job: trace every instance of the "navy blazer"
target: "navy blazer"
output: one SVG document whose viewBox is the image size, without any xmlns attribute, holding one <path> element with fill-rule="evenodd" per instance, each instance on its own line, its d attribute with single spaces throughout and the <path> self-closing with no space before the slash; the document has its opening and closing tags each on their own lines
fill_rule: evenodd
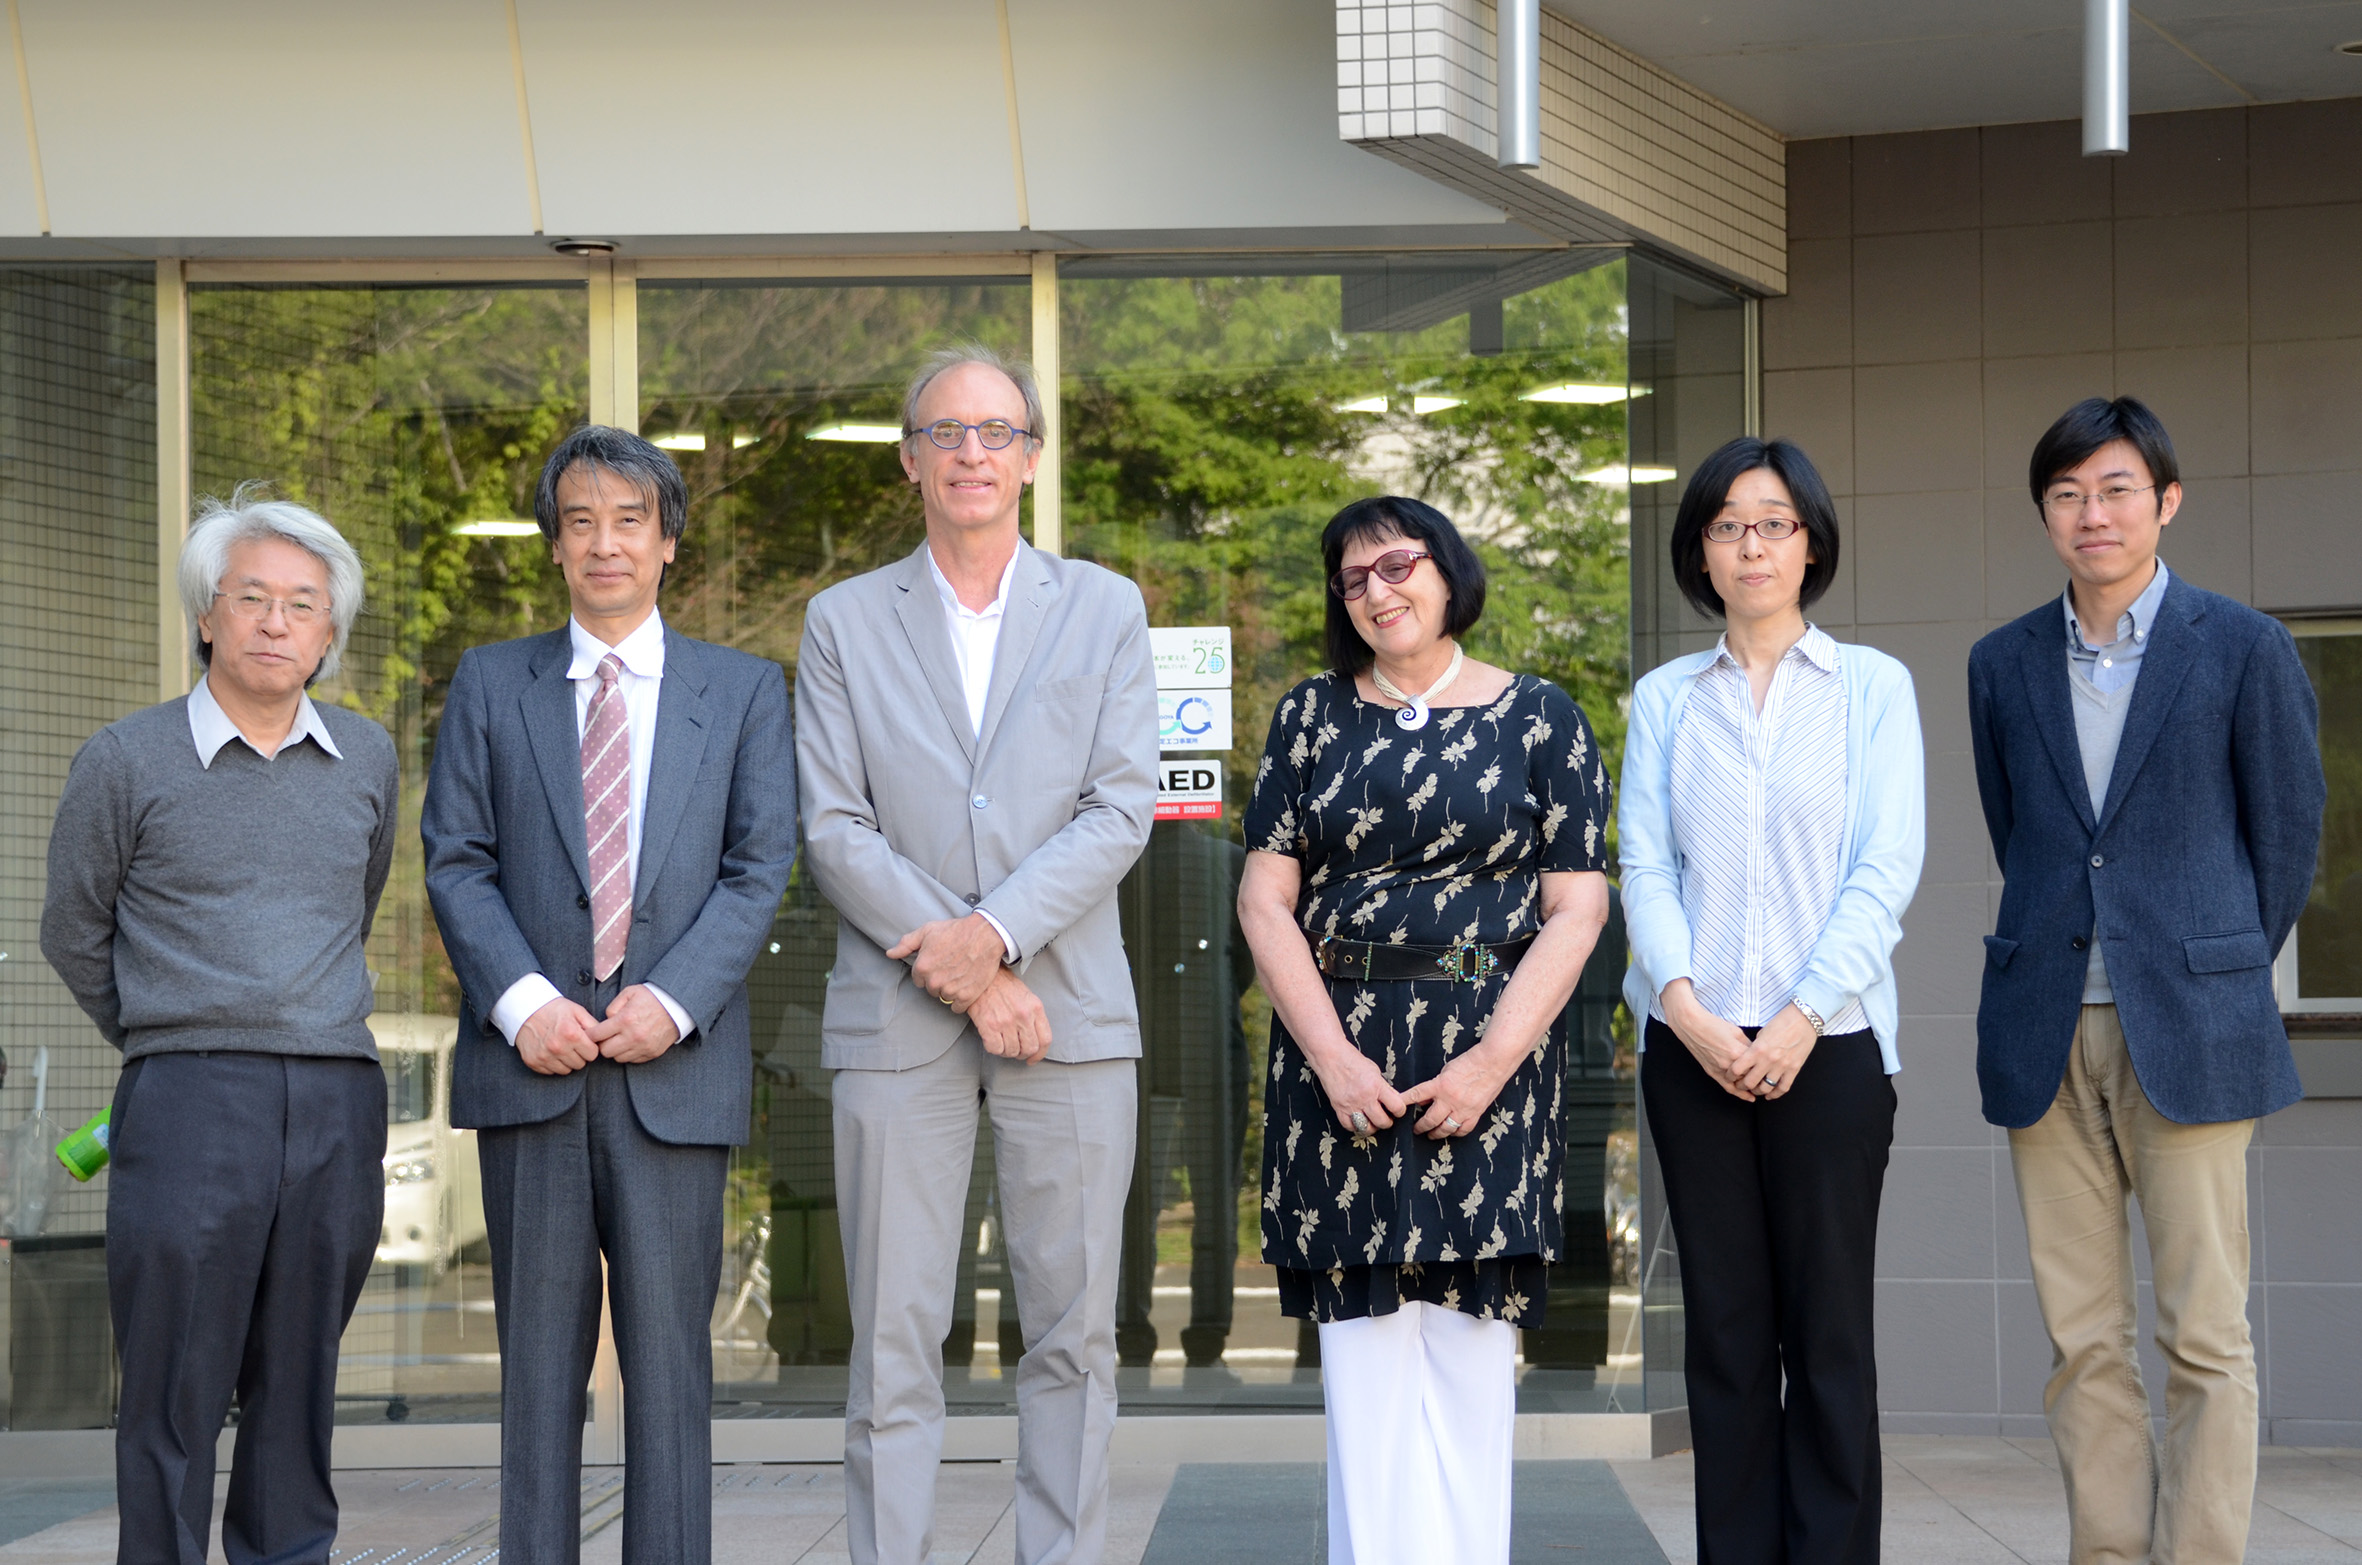
<svg viewBox="0 0 2362 1565">
<path fill-rule="evenodd" d="M 627 1067 L 629 1096 L 642 1126 L 657 1139 L 678 1144 L 739 1145 L 748 1137 L 752 1078 L 746 974 L 772 928 L 797 844 L 794 750 L 784 676 L 776 662 L 686 637 L 669 627 L 621 985 L 655 983 L 688 1012 L 696 1029 L 655 1060 Z M 451 1099 L 453 1124 L 475 1128 L 540 1123 L 568 1110 L 580 1096 L 581 1072 L 549 1077 L 531 1071 L 489 1021 L 490 1010 L 515 981 L 538 970 L 565 996 L 589 1008 L 593 943 L 579 734 L 567 628 L 468 651 L 452 676 L 422 815 L 427 890 L 463 997 Z"/>
<path fill-rule="evenodd" d="M 2012 1129 L 2034 1124 L 2056 1099 L 2075 1034 L 2095 922 L 2128 1051 L 2143 1090 L 2160 1113 L 2179 1123 L 2221 1122 L 2268 1115 L 2303 1095 L 2274 991 L 2271 964 L 2311 892 L 2325 804 L 2315 697 L 2288 630 L 2273 619 L 2173 575 L 2152 626 L 2105 798 L 2094 817 L 2071 708 L 2064 611 L 2056 598 L 1977 642 L 1969 659 L 1970 722 L 1982 805 L 2005 884 L 1995 933 L 1988 936 L 1978 1023 L 1978 1072 L 1986 1119 Z"/>
</svg>

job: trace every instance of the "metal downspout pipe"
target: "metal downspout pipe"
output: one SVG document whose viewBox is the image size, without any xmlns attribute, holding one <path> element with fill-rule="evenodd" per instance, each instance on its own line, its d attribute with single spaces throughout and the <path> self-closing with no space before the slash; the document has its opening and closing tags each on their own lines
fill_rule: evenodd
<svg viewBox="0 0 2362 1565">
<path fill-rule="evenodd" d="M 2129 150 L 2128 105 L 2128 0 L 2085 0 L 2086 30 L 2084 61 L 2084 95 L 2083 152 L 2086 157 L 2125 155 Z"/>
<path fill-rule="evenodd" d="M 1499 166 L 1505 169 L 1532 169 L 1541 167 L 1539 26 L 1540 0 L 1496 0 L 1496 41 Z"/>
</svg>

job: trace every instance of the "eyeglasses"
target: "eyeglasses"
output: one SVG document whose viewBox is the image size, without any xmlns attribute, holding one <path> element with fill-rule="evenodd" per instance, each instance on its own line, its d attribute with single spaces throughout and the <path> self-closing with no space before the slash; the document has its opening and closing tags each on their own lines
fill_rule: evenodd
<svg viewBox="0 0 2362 1565">
<path fill-rule="evenodd" d="M 988 450 L 1003 450 L 1019 437 L 1033 438 L 1033 433 L 1005 420 L 991 419 L 971 424 L 946 417 L 923 427 L 905 427 L 904 437 L 923 434 L 938 448 L 949 451 L 957 450 L 962 446 L 969 431 L 974 431 L 981 445 Z"/>
<path fill-rule="evenodd" d="M 1433 558 L 1430 552 L 1407 550 L 1390 551 L 1380 556 L 1369 566 L 1345 567 L 1332 577 L 1330 585 L 1340 599 L 1347 601 L 1359 600 L 1366 592 L 1369 578 L 1374 574 L 1387 585 L 1399 585 L 1408 579 L 1419 561 Z"/>
<path fill-rule="evenodd" d="M 249 621 L 261 621 L 267 618 L 273 605 L 278 604 L 290 626 L 308 627 L 327 614 L 327 608 L 308 599 L 280 599 L 252 592 L 234 594 L 218 592 L 214 595 L 217 599 L 227 598 L 230 613 L 238 619 Z"/>
<path fill-rule="evenodd" d="M 2063 518 L 2079 515 L 2091 500 L 2097 499 L 2106 510 L 2115 511 L 2128 507 L 2135 496 L 2151 491 L 2155 486 L 2134 486 L 2114 485 L 2102 489 L 2092 496 L 2068 489 L 2044 496 L 2043 507 L 2049 515 Z"/>
<path fill-rule="evenodd" d="M 1778 542 L 1786 539 L 1799 530 L 1799 523 L 1791 518 L 1773 516 L 1749 524 L 1727 519 L 1719 519 L 1708 524 L 1704 529 L 1705 538 L 1718 543 L 1735 543 L 1751 530 L 1764 542 Z"/>
</svg>

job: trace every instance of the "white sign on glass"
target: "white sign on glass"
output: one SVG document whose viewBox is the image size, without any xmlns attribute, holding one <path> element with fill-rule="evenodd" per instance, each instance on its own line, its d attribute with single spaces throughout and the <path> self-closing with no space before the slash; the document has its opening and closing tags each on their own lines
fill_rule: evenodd
<svg viewBox="0 0 2362 1565">
<path fill-rule="evenodd" d="M 1171 751 L 1228 751 L 1232 745 L 1232 693 L 1226 689 L 1158 690 L 1158 717 L 1161 749 Z"/>
<path fill-rule="evenodd" d="M 1227 689 L 1232 685 L 1231 633 L 1229 626 L 1199 626 L 1150 629 L 1156 683 L 1160 690 Z"/>
<path fill-rule="evenodd" d="M 1168 761 L 1160 762 L 1158 773 L 1158 792 L 1154 818 L 1159 821 L 1219 819 L 1223 810 L 1222 768 L 1217 760 Z"/>
</svg>

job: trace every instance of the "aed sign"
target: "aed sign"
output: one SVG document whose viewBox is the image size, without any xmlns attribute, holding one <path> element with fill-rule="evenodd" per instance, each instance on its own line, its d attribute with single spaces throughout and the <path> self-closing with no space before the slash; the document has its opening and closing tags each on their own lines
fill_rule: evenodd
<svg viewBox="0 0 2362 1565">
<path fill-rule="evenodd" d="M 1202 760 L 1161 762 L 1159 766 L 1158 789 L 1155 817 L 1159 821 L 1220 819 L 1223 808 L 1222 770 L 1218 762 Z"/>
<path fill-rule="evenodd" d="M 1157 697 L 1160 748 L 1167 751 L 1228 751 L 1232 746 L 1232 693 L 1226 689 L 1159 689 Z"/>
<path fill-rule="evenodd" d="M 1229 626 L 1151 628 L 1151 646 L 1157 686 L 1161 690 L 1206 689 L 1228 689 L 1232 683 L 1231 633 Z"/>
</svg>

